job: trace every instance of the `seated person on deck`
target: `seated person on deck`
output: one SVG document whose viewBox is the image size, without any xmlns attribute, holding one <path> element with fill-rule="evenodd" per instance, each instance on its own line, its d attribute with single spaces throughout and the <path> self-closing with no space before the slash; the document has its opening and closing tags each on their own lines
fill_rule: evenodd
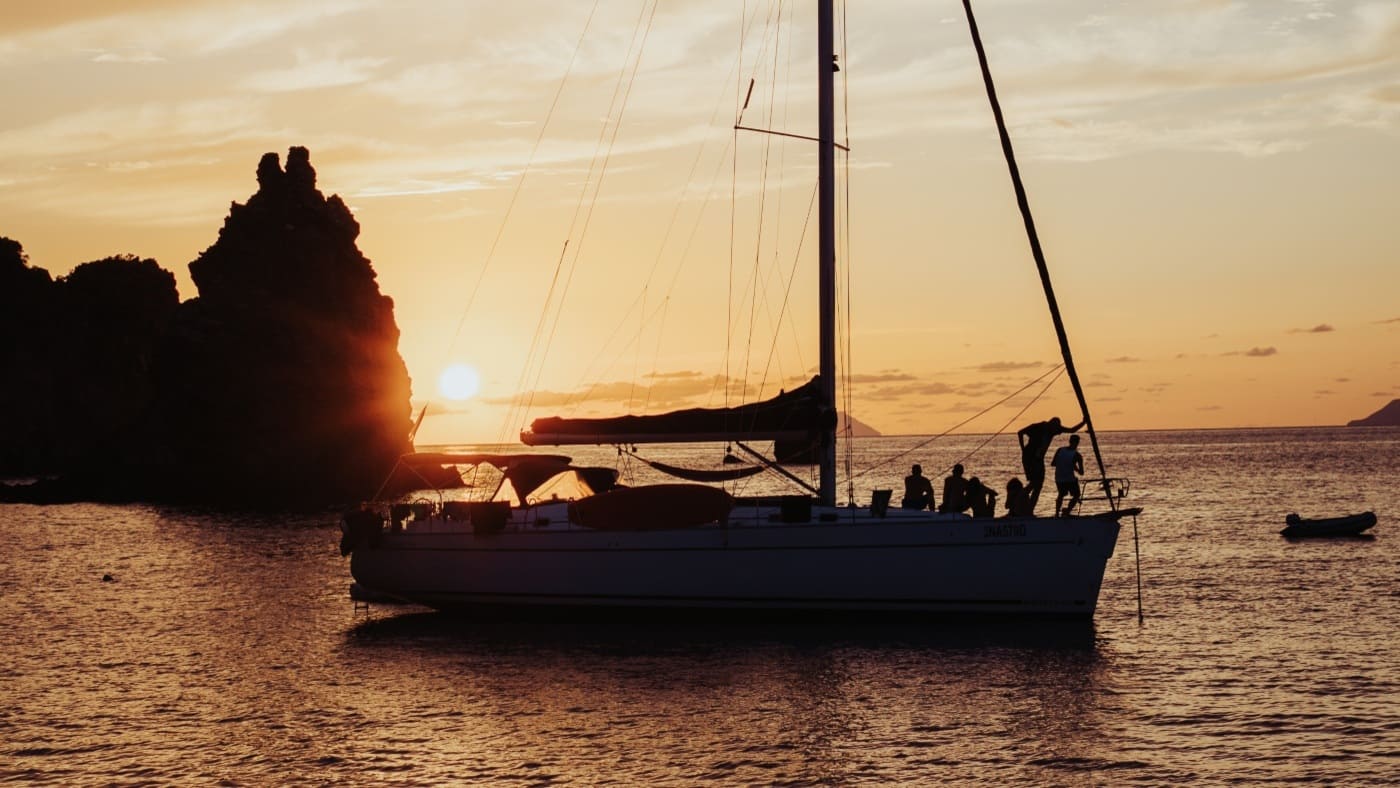
<svg viewBox="0 0 1400 788">
<path fill-rule="evenodd" d="M 932 507 L 934 499 L 934 494 L 930 480 L 922 475 L 921 465 L 916 464 L 912 466 L 910 475 L 906 476 L 904 496 L 901 502 L 901 508 L 919 510 Z"/>
<path fill-rule="evenodd" d="M 995 513 L 995 506 L 997 494 L 994 490 L 981 483 L 979 477 L 973 477 L 967 481 L 966 497 L 974 517 L 993 517 Z"/>
<path fill-rule="evenodd" d="M 945 478 L 943 490 L 943 504 L 939 506 L 938 511 L 948 513 L 959 513 L 964 511 L 969 507 L 966 498 L 967 480 L 963 478 L 964 467 L 960 464 L 954 464 L 951 475 Z"/>
<path fill-rule="evenodd" d="M 1006 502 L 1007 516 L 1015 517 L 1032 516 L 1033 510 L 1028 490 L 1018 478 L 1013 477 L 1007 484 L 1007 495 Z"/>
</svg>

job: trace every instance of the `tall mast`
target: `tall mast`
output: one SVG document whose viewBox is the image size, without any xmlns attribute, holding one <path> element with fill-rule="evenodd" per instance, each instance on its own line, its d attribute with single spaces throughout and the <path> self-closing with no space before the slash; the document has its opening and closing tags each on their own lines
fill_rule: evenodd
<svg viewBox="0 0 1400 788">
<path fill-rule="evenodd" d="M 818 0 L 818 50 L 819 230 L 819 306 L 820 328 L 819 367 L 821 404 L 833 415 L 836 411 L 836 320 L 834 114 L 834 45 L 833 0 Z M 820 504 L 834 505 L 836 490 L 836 425 L 833 418 L 832 426 L 824 428 L 821 436 L 819 494 Z"/>
</svg>

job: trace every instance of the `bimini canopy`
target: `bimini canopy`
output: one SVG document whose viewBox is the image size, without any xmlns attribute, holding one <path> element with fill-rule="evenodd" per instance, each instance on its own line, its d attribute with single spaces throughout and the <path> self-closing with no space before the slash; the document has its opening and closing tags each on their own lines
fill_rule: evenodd
<svg viewBox="0 0 1400 788">
<path fill-rule="evenodd" d="M 821 404 L 818 377 L 814 379 L 790 392 L 781 393 L 769 400 L 728 408 L 695 408 L 648 416 L 629 415 L 609 418 L 583 418 L 569 419 L 554 417 L 535 419 L 529 430 L 521 433 L 521 441 L 527 445 L 629 444 L 691 442 L 754 441 L 767 440 L 796 442 L 810 439 L 817 433 L 836 424 L 835 411 Z"/>
<path fill-rule="evenodd" d="M 467 466 L 490 465 L 500 471 L 514 494 L 504 496 L 522 503 L 548 482 L 564 474 L 582 481 L 587 492 L 601 492 L 615 486 L 617 472 L 610 468 L 582 467 L 573 466 L 569 456 L 545 454 L 415 453 L 402 456 L 401 461 L 408 466 L 423 466 L 463 465 Z M 498 499 L 503 491 L 498 491 Z"/>
</svg>

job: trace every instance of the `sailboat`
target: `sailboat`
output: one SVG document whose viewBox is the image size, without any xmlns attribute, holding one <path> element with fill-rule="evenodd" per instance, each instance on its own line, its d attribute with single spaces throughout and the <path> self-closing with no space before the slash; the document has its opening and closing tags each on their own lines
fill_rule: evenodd
<svg viewBox="0 0 1400 788">
<path fill-rule="evenodd" d="M 773 440 L 777 457 L 757 466 L 696 473 L 662 466 L 689 481 L 622 487 L 613 468 L 579 467 L 566 455 L 532 453 L 415 455 L 405 461 L 493 469 L 500 481 L 488 501 L 399 503 L 347 513 L 342 542 L 358 594 L 445 608 L 499 607 L 645 608 L 1062 616 L 1088 618 L 1094 615 L 1107 562 L 1114 552 L 1122 519 L 1139 511 L 1122 508 L 1099 458 L 1107 511 L 1089 516 L 990 518 L 888 507 L 888 494 L 868 505 L 837 504 L 835 129 L 833 91 L 835 37 L 832 0 L 820 0 L 818 12 L 818 72 L 819 368 L 813 381 L 778 398 L 744 406 L 608 419 L 538 419 L 520 437 L 526 446 L 603 445 L 714 441 L 740 445 Z M 815 456 L 819 480 L 810 494 L 741 498 L 714 484 L 753 470 L 780 469 L 784 449 Z M 1029 216 L 969 5 L 968 15 L 1060 342 L 1097 458 L 1098 445 Z"/>
</svg>

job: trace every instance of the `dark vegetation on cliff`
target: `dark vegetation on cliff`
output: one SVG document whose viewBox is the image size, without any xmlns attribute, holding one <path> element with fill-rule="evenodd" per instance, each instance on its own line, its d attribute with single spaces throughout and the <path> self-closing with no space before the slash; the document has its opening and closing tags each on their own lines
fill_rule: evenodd
<svg viewBox="0 0 1400 788">
<path fill-rule="evenodd" d="M 374 494 L 399 455 L 411 451 L 410 379 L 397 347 L 399 335 L 390 298 L 380 293 L 372 265 L 355 246 L 360 227 L 338 196 L 322 196 L 305 148 L 291 148 L 284 171 L 276 154 L 266 154 L 257 166 L 258 191 L 245 204 L 233 203 L 217 241 L 188 266 L 199 296 L 179 304 L 173 276 L 152 261 L 123 255 L 85 264 L 55 281 L 43 270 L 29 267 L 20 243 L 0 238 L 0 368 L 7 382 L 0 392 L 0 473 L 59 476 L 28 489 L 9 488 L 10 498 L 176 501 L 244 505 L 316 505 L 350 501 Z"/>
</svg>

